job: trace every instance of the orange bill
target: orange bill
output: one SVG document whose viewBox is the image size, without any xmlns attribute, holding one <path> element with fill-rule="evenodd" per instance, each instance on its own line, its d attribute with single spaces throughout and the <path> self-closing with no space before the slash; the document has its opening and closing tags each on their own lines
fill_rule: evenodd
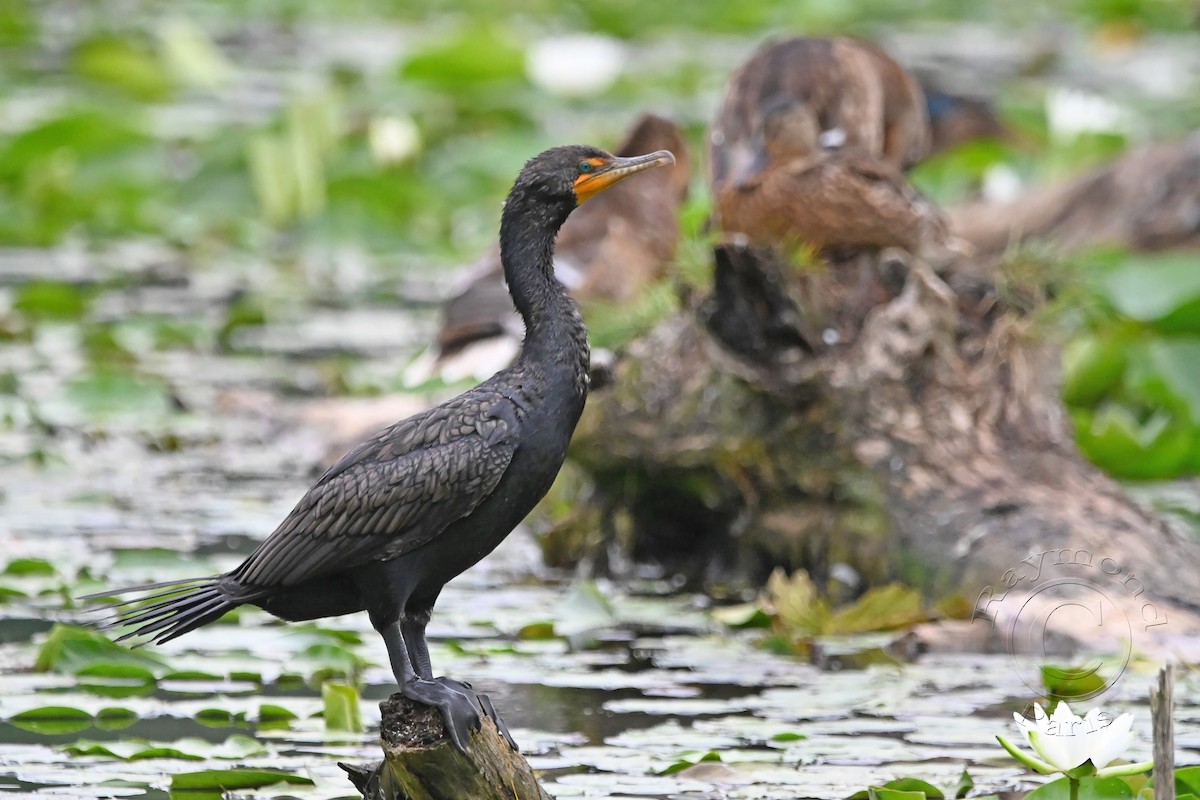
<svg viewBox="0 0 1200 800">
<path fill-rule="evenodd" d="M 596 169 L 592 172 L 581 174 L 574 183 L 574 190 L 579 204 L 615 184 L 626 177 L 654 167 L 675 164 L 675 158 L 670 151 L 661 150 L 645 155 L 626 158 L 615 157 L 610 160 L 597 158 L 588 160 Z"/>
</svg>

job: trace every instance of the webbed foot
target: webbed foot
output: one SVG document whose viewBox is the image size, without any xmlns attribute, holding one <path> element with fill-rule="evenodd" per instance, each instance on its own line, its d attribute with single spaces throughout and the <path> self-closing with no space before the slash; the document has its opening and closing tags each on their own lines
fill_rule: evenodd
<svg viewBox="0 0 1200 800">
<path fill-rule="evenodd" d="M 450 689 L 458 691 L 474 699 L 480 710 L 485 716 L 493 721 L 497 729 L 513 751 L 519 752 L 519 747 L 511 735 L 506 724 L 498 714 L 489 695 L 476 692 L 469 683 L 462 682 L 446 677 L 441 677 L 434 680 Z"/>
<path fill-rule="evenodd" d="M 470 734 L 481 727 L 481 704 L 470 690 L 464 691 L 440 681 L 415 678 L 400 686 L 401 693 L 406 697 L 420 703 L 437 708 L 441 713 L 446 730 L 454 746 L 461 752 L 466 753 Z"/>
</svg>

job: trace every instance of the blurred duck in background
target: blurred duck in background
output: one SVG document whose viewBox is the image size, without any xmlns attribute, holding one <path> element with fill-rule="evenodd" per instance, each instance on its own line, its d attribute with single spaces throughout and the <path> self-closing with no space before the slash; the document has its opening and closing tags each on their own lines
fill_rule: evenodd
<svg viewBox="0 0 1200 800">
<path fill-rule="evenodd" d="M 943 214 L 911 187 L 903 173 L 930 153 L 932 135 L 925 95 L 914 77 L 875 44 L 847 38 L 824 39 L 802 37 L 766 44 L 729 78 L 711 135 L 710 172 L 716 220 L 726 233 L 744 235 L 753 242 L 772 244 L 803 244 L 821 252 L 900 246 L 915 252 L 930 244 L 943 245 L 947 235 Z"/>
<path fill-rule="evenodd" d="M 648 113 L 636 121 L 614 153 L 619 156 L 670 149 L 678 161 L 674 170 L 651 171 L 640 181 L 623 182 L 577 209 L 560 231 L 555 254 L 556 277 L 585 308 L 589 301 L 627 302 L 637 296 L 644 287 L 664 276 L 674 257 L 680 234 L 679 210 L 687 196 L 690 172 L 687 143 L 678 127 L 670 121 Z M 406 369 L 405 382 L 413 386 L 436 376 L 450 382 L 489 375 L 511 362 L 517 354 L 524 331 L 504 283 L 498 249 L 483 257 L 462 279 L 459 290 L 444 306 L 435 346 Z"/>
</svg>

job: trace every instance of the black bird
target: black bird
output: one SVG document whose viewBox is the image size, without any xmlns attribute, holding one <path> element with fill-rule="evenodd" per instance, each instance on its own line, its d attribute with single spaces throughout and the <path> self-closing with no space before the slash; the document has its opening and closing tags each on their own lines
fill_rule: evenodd
<svg viewBox="0 0 1200 800">
<path fill-rule="evenodd" d="M 614 189 L 573 215 L 560 231 L 555 254 L 556 274 L 587 313 L 589 302 L 627 303 L 648 284 L 661 278 L 674 261 L 680 229 L 679 213 L 687 194 L 689 181 L 688 148 L 682 132 L 672 121 L 646 113 L 634 123 L 614 152 L 623 157 L 660 149 L 670 150 L 677 159 L 677 169 L 656 173 Z M 509 363 L 522 335 L 505 285 L 498 251 L 486 254 L 464 280 L 461 291 L 444 305 L 442 324 L 436 339 L 436 362 L 429 364 L 418 361 L 424 371 L 414 370 L 413 378 L 423 380 L 433 373 L 452 380 L 454 373 L 483 377 Z"/>
<path fill-rule="evenodd" d="M 675 161 L 669 150 L 623 159 L 592 146 L 554 147 L 527 162 L 503 205 L 500 228 L 501 256 L 509 291 L 527 330 L 519 360 L 480 385 L 436 407 L 392 425 L 347 454 L 317 481 L 278 528 L 239 566 L 223 575 L 132 587 L 102 595 L 150 591 L 150 595 L 111 605 L 116 617 L 106 627 L 137 626 L 117 640 L 146 634 L 153 643 L 163 643 L 211 622 L 237 606 L 249 603 L 291 622 L 365 611 L 383 638 L 402 695 L 440 710 L 453 745 L 465 751 L 470 732 L 479 728 L 482 713 L 492 717 L 514 747 L 488 699 L 461 682 L 433 677 L 424 630 L 443 585 L 490 553 L 545 495 L 561 466 L 588 392 L 589 349 L 586 330 L 575 304 L 554 276 L 553 252 L 557 233 L 575 206 L 631 174 Z"/>
</svg>

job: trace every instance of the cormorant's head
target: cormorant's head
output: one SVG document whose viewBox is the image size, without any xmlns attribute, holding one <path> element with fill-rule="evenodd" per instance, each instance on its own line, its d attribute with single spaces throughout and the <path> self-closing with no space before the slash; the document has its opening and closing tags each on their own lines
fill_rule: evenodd
<svg viewBox="0 0 1200 800">
<path fill-rule="evenodd" d="M 550 149 L 531 159 L 522 170 L 513 188 L 514 193 L 520 192 L 549 206 L 561 206 L 569 210 L 632 174 L 658 166 L 675 164 L 675 158 L 670 151 L 662 150 L 645 155 L 623 158 L 591 146 L 576 145 Z"/>
</svg>

